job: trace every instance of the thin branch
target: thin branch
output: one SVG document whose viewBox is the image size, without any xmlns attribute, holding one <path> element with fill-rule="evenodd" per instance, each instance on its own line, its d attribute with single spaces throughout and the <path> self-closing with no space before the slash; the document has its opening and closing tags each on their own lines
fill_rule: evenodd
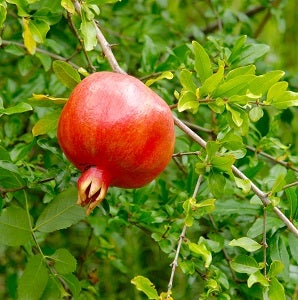
<svg viewBox="0 0 298 300">
<path fill-rule="evenodd" d="M 268 246 L 267 241 L 267 208 L 265 205 L 263 208 L 264 212 L 263 213 L 264 218 L 263 219 L 263 236 L 262 240 L 263 250 L 263 254 L 264 272 L 264 276 L 267 277 L 267 250 Z"/>
<path fill-rule="evenodd" d="M 93 66 L 91 61 L 83 44 L 83 41 L 76 28 L 72 19 L 72 15 L 68 12 L 67 11 L 67 15 L 69 22 L 71 28 L 77 38 L 79 42 L 82 47 L 82 50 L 87 61 L 89 67 L 92 72 L 96 72 L 96 68 Z"/>
<path fill-rule="evenodd" d="M 249 150 L 269 159 L 274 162 L 294 171 L 298 172 L 298 168 L 294 167 L 291 163 L 292 162 L 287 162 L 279 160 L 267 153 L 262 151 L 260 151 L 254 147 L 246 145 L 248 146 L 245 147 Z"/>
<path fill-rule="evenodd" d="M 68 59 L 61 56 L 48 51 L 37 47 L 36 50 L 36 52 L 47 55 L 48 56 L 54 59 L 67 62 L 73 67 L 76 69 L 78 69 L 81 67 L 73 63 Z M 25 45 L 21 43 L 13 41 L 3 40 L 2 39 L 0 46 L 0 47 L 3 46 L 14 45 L 21 48 L 26 49 Z"/>
<path fill-rule="evenodd" d="M 170 299 L 171 292 L 173 284 L 174 277 L 176 269 L 178 266 L 178 260 L 182 244 L 183 240 L 184 241 L 186 234 L 187 227 L 188 226 L 184 225 L 181 233 L 179 237 L 179 241 L 177 247 L 174 259 L 172 263 L 171 264 L 172 269 L 170 279 L 168 284 L 168 288 L 167 295 L 166 299 Z M 202 173 L 198 178 L 192 197 L 195 198 L 196 198 L 197 194 L 203 178 L 203 177 Z"/>
<path fill-rule="evenodd" d="M 267 206 L 271 204 L 271 202 L 269 198 L 268 199 L 268 194 L 264 192 L 260 189 L 245 175 L 236 167 L 233 164 L 232 169 L 233 173 L 240 178 L 245 180 L 249 180 L 249 181 L 251 185 L 251 189 L 260 199 L 263 203 L 264 206 Z M 206 141 L 204 140 L 187 126 L 175 116 L 173 116 L 175 124 L 178 127 L 188 135 L 203 148 L 206 148 Z M 273 207 L 273 210 L 276 215 L 281 219 L 291 232 L 294 234 L 298 237 L 298 230 L 293 224 L 277 207 Z"/>
<path fill-rule="evenodd" d="M 119 66 L 119 65 L 111 49 L 111 46 L 107 41 L 101 31 L 99 27 L 99 24 L 94 20 L 91 21 L 93 22 L 96 32 L 96 36 L 97 40 L 99 43 L 105 56 L 109 63 L 113 71 L 118 73 L 125 74 L 127 73 Z M 73 1 L 75 8 L 76 12 L 81 16 L 81 4 L 76 0 Z"/>
</svg>

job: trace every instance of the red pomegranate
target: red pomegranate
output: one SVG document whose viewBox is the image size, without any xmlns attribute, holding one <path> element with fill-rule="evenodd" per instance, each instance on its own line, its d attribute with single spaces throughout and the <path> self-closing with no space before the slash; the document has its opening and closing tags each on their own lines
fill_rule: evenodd
<svg viewBox="0 0 298 300">
<path fill-rule="evenodd" d="M 139 80 L 132 76 L 103 71 L 95 73 L 82 80 L 74 89 L 60 116 L 57 133 L 60 146 L 68 159 L 83 173 L 78 181 L 78 188 L 79 194 L 78 203 L 83 206 L 88 205 L 87 215 L 105 198 L 109 185 L 124 188 L 136 188 L 144 186 L 155 178 L 165 169 L 171 158 L 175 142 L 174 125 L 171 112 L 167 104 L 156 94 Z"/>
</svg>

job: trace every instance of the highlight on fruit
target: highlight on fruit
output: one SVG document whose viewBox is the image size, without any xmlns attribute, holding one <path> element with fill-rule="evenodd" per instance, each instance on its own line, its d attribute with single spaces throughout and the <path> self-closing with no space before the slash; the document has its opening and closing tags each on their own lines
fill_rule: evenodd
<svg viewBox="0 0 298 300">
<path fill-rule="evenodd" d="M 85 78 L 75 87 L 62 111 L 58 125 L 57 134 L 59 143 L 66 156 L 82 173 L 78 181 L 78 204 L 88 207 L 86 213 L 90 214 L 95 207 L 99 205 L 106 195 L 109 186 L 124 188 L 138 188 L 147 184 L 157 177 L 167 166 L 173 154 L 175 141 L 174 123 L 171 111 L 165 101 L 139 80 L 132 76 L 106 71 L 94 73 Z"/>
</svg>

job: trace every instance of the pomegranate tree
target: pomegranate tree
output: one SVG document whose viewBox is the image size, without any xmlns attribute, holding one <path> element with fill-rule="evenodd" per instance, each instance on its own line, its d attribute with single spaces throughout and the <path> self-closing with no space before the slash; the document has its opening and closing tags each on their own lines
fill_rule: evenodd
<svg viewBox="0 0 298 300">
<path fill-rule="evenodd" d="M 105 198 L 109 185 L 123 188 L 136 188 L 144 186 L 155 178 L 165 169 L 171 158 L 175 142 L 174 125 L 171 112 L 167 104 L 155 93 L 139 80 L 132 76 L 110 72 L 97 72 L 85 78 L 75 87 L 62 111 L 58 125 L 58 139 L 61 147 L 66 156 L 82 173 L 78 181 L 78 203 L 83 206 L 88 206 L 87 215 Z"/>
</svg>

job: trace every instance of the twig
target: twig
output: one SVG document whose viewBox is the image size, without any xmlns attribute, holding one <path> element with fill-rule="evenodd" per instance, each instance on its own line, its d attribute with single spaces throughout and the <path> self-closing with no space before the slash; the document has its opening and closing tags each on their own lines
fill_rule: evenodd
<svg viewBox="0 0 298 300">
<path fill-rule="evenodd" d="M 263 254 L 264 270 L 264 274 L 265 278 L 267 275 L 267 250 L 268 246 L 267 241 L 267 208 L 265 205 L 263 208 L 264 212 L 263 213 L 263 236 L 262 240 L 263 250 Z"/>
<path fill-rule="evenodd" d="M 233 173 L 240 178 L 245 180 L 249 180 L 249 181 L 251 185 L 251 190 L 259 197 L 265 207 L 271 204 L 271 202 L 267 194 L 260 189 L 245 175 L 236 167 L 233 164 L 232 169 Z M 173 116 L 175 124 L 178 127 L 188 135 L 203 148 L 206 148 L 206 141 L 204 140 L 187 126 L 175 116 Z M 274 206 L 273 209 L 274 213 L 281 219 L 291 232 L 297 236 L 298 238 L 298 230 L 292 223 L 278 208 Z"/>
<path fill-rule="evenodd" d="M 83 41 L 76 28 L 74 24 L 72 19 L 72 15 L 68 12 L 67 11 L 67 15 L 69 22 L 71 28 L 78 40 L 82 47 L 82 50 L 87 61 L 89 67 L 92 72 L 96 72 L 96 68 L 93 66 L 91 61 L 83 44 Z"/>
<path fill-rule="evenodd" d="M 262 151 L 260 151 L 254 147 L 250 146 L 247 145 L 246 148 L 251 151 L 256 153 L 271 160 L 274 162 L 294 171 L 298 172 L 298 168 L 294 167 L 290 162 L 286 162 L 281 160 L 279 160 L 267 153 Z"/>
<path fill-rule="evenodd" d="M 113 71 L 118 73 L 125 74 L 127 73 L 119 66 L 119 65 L 111 49 L 111 46 L 107 41 L 101 31 L 99 27 L 99 24 L 94 20 L 91 21 L 93 22 L 96 32 L 96 37 L 102 49 L 103 53 L 108 61 Z M 76 0 L 73 1 L 75 8 L 76 12 L 80 15 L 81 15 L 81 4 Z"/>
<path fill-rule="evenodd" d="M 73 67 L 76 69 L 78 69 L 81 67 L 72 62 L 68 59 L 61 56 L 48 51 L 37 47 L 36 50 L 36 52 L 47 55 L 48 56 L 54 59 L 67 62 Z M 2 40 L 0 46 L 0 47 L 3 46 L 14 45 L 21 48 L 26 49 L 25 45 L 21 43 L 13 41 Z"/>
<path fill-rule="evenodd" d="M 176 269 L 178 266 L 178 261 L 179 255 L 183 240 L 185 239 L 187 227 L 188 226 L 184 225 L 181 233 L 179 237 L 179 241 L 177 247 L 174 259 L 172 263 L 171 264 L 172 269 L 170 279 L 168 284 L 168 288 L 166 300 L 167 299 L 171 298 L 170 297 L 173 284 L 174 277 Z M 195 198 L 196 198 L 197 194 L 203 178 L 202 173 L 198 178 L 192 197 Z"/>
</svg>

